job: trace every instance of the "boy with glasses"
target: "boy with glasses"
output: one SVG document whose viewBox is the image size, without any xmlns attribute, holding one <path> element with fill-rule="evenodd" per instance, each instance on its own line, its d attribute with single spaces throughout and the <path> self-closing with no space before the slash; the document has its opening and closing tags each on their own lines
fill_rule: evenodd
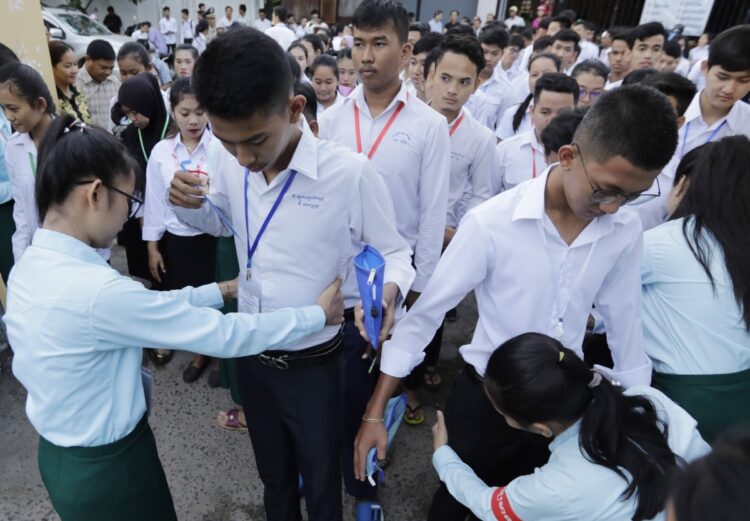
<svg viewBox="0 0 750 521">
<path fill-rule="evenodd" d="M 638 217 L 623 205 L 658 194 L 645 194 L 678 145 L 675 111 L 665 96 L 651 88 L 628 86 L 602 95 L 577 128 L 573 144 L 559 148 L 559 162 L 547 168 L 538 177 L 496 197 L 468 212 L 418 301 L 399 324 L 382 350 L 381 375 L 364 416 L 381 419 L 384 407 L 400 379 L 424 358 L 422 351 L 438 327 L 444 313 L 474 289 L 480 315 L 471 342 L 459 349 L 467 365 L 448 398 L 445 415 L 452 447 L 484 482 L 503 485 L 545 463 L 549 455 L 545 437 L 512 429 L 487 400 L 480 382 L 490 355 L 503 342 L 523 332 L 534 331 L 553 336 L 582 356 L 581 347 L 592 305 L 596 305 L 607 326 L 615 367 L 599 369 L 625 387 L 650 383 L 651 365 L 645 354 L 640 323 L 640 274 L 642 235 Z M 386 432 L 382 425 L 363 423 L 357 440 L 355 461 L 358 477 L 363 478 L 365 455 L 372 446 L 378 447 L 378 458 L 385 458 Z M 463 520 L 469 512 L 442 486 L 434 497 L 428 520 Z"/>
</svg>

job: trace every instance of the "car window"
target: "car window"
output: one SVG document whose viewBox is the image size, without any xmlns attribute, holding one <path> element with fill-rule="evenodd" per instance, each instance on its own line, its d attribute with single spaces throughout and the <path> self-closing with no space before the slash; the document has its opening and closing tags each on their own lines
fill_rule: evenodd
<svg viewBox="0 0 750 521">
<path fill-rule="evenodd" d="M 81 36 L 87 36 L 108 35 L 112 33 L 105 27 L 97 22 L 83 15 L 67 14 L 59 14 L 58 17 L 72 29 L 72 31 Z"/>
</svg>

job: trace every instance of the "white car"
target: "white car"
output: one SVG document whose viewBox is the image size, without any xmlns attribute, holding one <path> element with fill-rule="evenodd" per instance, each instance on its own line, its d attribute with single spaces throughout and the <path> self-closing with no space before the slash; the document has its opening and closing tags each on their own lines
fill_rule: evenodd
<svg viewBox="0 0 750 521">
<path fill-rule="evenodd" d="M 108 41 L 112 45 L 116 55 L 122 45 L 134 41 L 130 37 L 114 34 L 103 25 L 78 10 L 67 8 L 54 8 L 42 7 L 42 17 L 45 25 L 49 30 L 51 38 L 64 41 L 74 49 L 77 57 L 81 58 L 85 56 L 87 47 L 93 40 L 100 39 Z"/>
</svg>

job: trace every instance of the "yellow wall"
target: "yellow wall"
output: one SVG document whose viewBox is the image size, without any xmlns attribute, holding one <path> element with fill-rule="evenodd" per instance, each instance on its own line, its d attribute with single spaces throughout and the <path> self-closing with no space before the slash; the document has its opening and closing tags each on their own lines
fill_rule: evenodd
<svg viewBox="0 0 750 521">
<path fill-rule="evenodd" d="M 53 96 L 56 97 L 56 93 L 44 25 L 42 20 L 40 3 L 34 0 L 6 0 L 0 2 L 0 41 L 14 51 L 23 62 L 33 67 L 42 74 Z"/>
</svg>

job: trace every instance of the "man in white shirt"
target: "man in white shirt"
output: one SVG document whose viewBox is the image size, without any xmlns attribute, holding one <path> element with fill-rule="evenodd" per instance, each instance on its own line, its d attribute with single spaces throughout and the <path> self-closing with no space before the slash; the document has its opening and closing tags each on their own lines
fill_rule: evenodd
<svg viewBox="0 0 750 521">
<path fill-rule="evenodd" d="M 628 30 L 624 28 L 611 30 L 611 42 L 610 51 L 608 54 L 608 61 L 610 69 L 610 74 L 607 82 L 605 85 L 605 90 L 609 90 L 620 86 L 624 78 L 630 71 L 630 61 L 631 55 L 627 40 Z"/>
<path fill-rule="evenodd" d="M 575 80 L 563 73 L 548 73 L 538 79 L 535 86 L 534 103 L 531 115 L 533 126 L 532 130 L 518 134 L 502 141 L 496 145 L 495 168 L 492 173 L 491 180 L 492 194 L 495 195 L 513 188 L 522 182 L 541 176 L 546 169 L 544 148 L 541 142 L 541 133 L 551 120 L 563 110 L 575 108 L 579 98 L 579 87 Z"/>
<path fill-rule="evenodd" d="M 246 14 L 247 12 L 247 8 L 245 4 L 240 4 L 238 8 L 238 17 L 236 17 L 236 22 L 237 22 L 243 26 L 247 26 L 248 22 Z"/>
<path fill-rule="evenodd" d="M 280 46 L 286 52 L 289 47 L 296 39 L 296 34 L 286 26 L 287 12 L 283 6 L 276 6 L 273 10 L 272 22 L 273 26 L 265 31 L 265 34 L 275 40 Z"/>
<path fill-rule="evenodd" d="M 594 37 L 596 28 L 593 23 L 582 20 L 575 23 L 572 28 L 580 37 L 580 52 L 576 62 L 579 63 L 588 59 L 599 59 L 600 51 L 599 46 L 592 42 Z"/>
<path fill-rule="evenodd" d="M 659 171 L 669 160 L 677 143 L 676 120 L 672 107 L 663 95 L 645 87 L 631 86 L 607 93 L 592 107 L 576 132 L 574 143 L 558 150 L 560 163 L 550 166 L 542 175 L 473 209 L 465 217 L 421 297 L 395 330 L 391 339 L 383 347 L 381 375 L 364 417 L 382 418 L 383 408 L 400 379 L 423 359 L 422 349 L 437 328 L 442 314 L 474 290 L 480 316 L 471 342 L 459 350 L 467 363 L 460 392 L 448 397 L 446 417 L 453 450 L 487 483 L 502 485 L 544 463 L 549 456 L 544 438 L 510 428 L 487 400 L 480 380 L 490 356 L 500 344 L 523 332 L 539 332 L 553 336 L 579 354 L 593 303 L 606 320 L 615 369 L 599 368 L 626 387 L 650 383 L 651 365 L 644 352 L 639 313 L 642 234 L 637 215 L 620 207 L 650 188 Z M 355 472 L 362 479 L 365 454 L 376 445 L 379 458 L 385 458 L 386 433 L 381 424 L 364 423 L 357 438 Z M 468 512 L 442 487 L 434 497 L 428 520 L 464 520 Z"/>
<path fill-rule="evenodd" d="M 258 13 L 258 19 L 255 20 L 252 25 L 254 28 L 262 32 L 264 32 L 272 26 L 271 21 L 267 19 L 265 9 L 260 9 Z"/>
<path fill-rule="evenodd" d="M 518 8 L 515 6 L 511 6 L 509 9 L 509 16 L 504 23 L 507 29 L 509 30 L 513 27 L 525 27 L 526 23 L 524 19 L 518 15 Z"/>
<path fill-rule="evenodd" d="M 163 16 L 159 22 L 159 28 L 164 37 L 165 42 L 169 53 L 173 53 L 176 45 L 177 31 L 177 20 L 171 17 L 171 11 L 169 7 L 163 7 Z"/>
<path fill-rule="evenodd" d="M 233 18 L 233 8 L 230 6 L 225 6 L 225 15 L 218 22 L 218 28 L 228 29 L 235 21 Z"/>
<path fill-rule="evenodd" d="M 688 54 L 689 59 L 691 64 L 707 59 L 709 54 L 709 45 L 711 42 L 711 35 L 708 33 L 704 33 L 699 37 L 697 46 L 690 50 Z"/>
<path fill-rule="evenodd" d="M 334 143 L 316 139 L 301 116 L 306 98 L 292 94 L 293 78 L 288 68 L 277 66 L 285 60 L 285 53 L 271 38 L 252 30 L 240 28 L 228 32 L 205 51 L 197 65 L 194 86 L 199 103 L 207 110 L 214 135 L 218 138 L 209 151 L 210 192 L 211 207 L 195 196 L 201 194 L 196 175 L 177 171 L 169 192 L 179 219 L 215 236 L 237 232 L 236 244 L 241 273 L 239 279 L 239 311 L 248 313 L 283 308 L 309 301 L 319 285 L 350 273 L 352 256 L 366 243 L 375 246 L 387 260 L 384 281 L 384 328 L 388 331 L 393 323 L 396 305 L 413 280 L 409 248 L 394 226 L 395 218 L 385 185 L 367 160 Z M 299 474 L 304 481 L 308 519 L 341 520 L 341 412 L 343 395 L 342 330 L 337 326 L 301 339 L 286 350 L 237 359 L 237 375 L 258 470 L 265 489 L 265 508 L 268 519 L 287 521 L 299 520 Z"/>
<path fill-rule="evenodd" d="M 443 30 L 443 26 L 442 21 L 443 14 L 442 10 L 435 10 L 433 17 L 428 23 L 431 31 L 437 33 L 442 34 Z"/>
<path fill-rule="evenodd" d="M 505 48 L 509 41 L 509 34 L 503 29 L 492 28 L 482 30 L 479 40 L 484 52 L 486 64 L 485 68 L 480 74 L 480 84 L 477 90 L 467 102 L 466 107 L 476 119 L 493 131 L 496 127 L 506 109 L 514 104 L 514 98 L 510 82 L 502 70 L 496 72 Z M 486 103 L 480 104 L 480 100 Z"/>
<path fill-rule="evenodd" d="M 666 31 L 661 23 L 657 22 L 650 22 L 638 26 L 629 33 L 627 39 L 631 59 L 630 68 L 632 70 L 640 69 L 657 68 L 660 63 L 664 50 L 664 46 L 666 39 Z"/>
<path fill-rule="evenodd" d="M 182 23 L 181 24 L 181 34 L 180 36 L 182 44 L 192 44 L 193 40 L 195 37 L 195 22 L 190 18 L 188 9 L 182 9 L 181 12 Z"/>
<path fill-rule="evenodd" d="M 560 58 L 562 62 L 562 71 L 566 74 L 570 75 L 577 61 L 581 51 L 580 44 L 580 37 L 576 32 L 571 29 L 562 29 L 553 36 L 553 41 L 552 52 Z"/>
</svg>

